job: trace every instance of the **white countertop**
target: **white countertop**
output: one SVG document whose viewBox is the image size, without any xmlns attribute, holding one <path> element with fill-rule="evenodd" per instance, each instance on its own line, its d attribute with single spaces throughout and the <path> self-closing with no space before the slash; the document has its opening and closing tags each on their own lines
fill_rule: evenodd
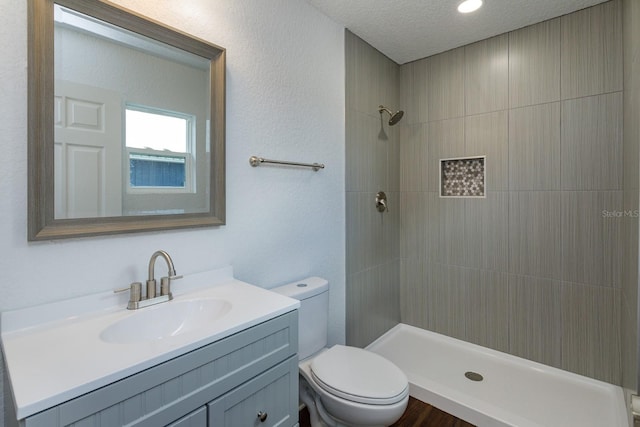
<svg viewBox="0 0 640 427">
<path fill-rule="evenodd" d="M 21 419 L 96 389 L 280 315 L 300 307 L 298 301 L 234 279 L 231 266 L 217 270 L 191 275 L 172 283 L 173 301 L 137 310 L 127 310 L 128 292 L 118 295 L 108 292 L 40 306 L 2 313 L 0 327 L 2 346 L 17 417 Z M 176 301 L 194 300 L 200 298 L 224 299 L 232 304 L 231 310 L 219 319 L 197 330 L 163 339 L 130 343 L 107 343 L 100 339 L 101 331 L 116 322 L 142 311 L 156 309 Z"/>
</svg>

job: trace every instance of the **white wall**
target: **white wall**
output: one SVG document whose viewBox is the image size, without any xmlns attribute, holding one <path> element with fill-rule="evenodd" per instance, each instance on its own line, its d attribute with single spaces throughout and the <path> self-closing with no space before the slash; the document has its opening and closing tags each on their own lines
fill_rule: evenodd
<svg viewBox="0 0 640 427">
<path fill-rule="evenodd" d="M 227 49 L 227 225 L 219 228 L 173 231 L 31 243 L 26 240 L 27 220 L 27 81 L 26 2 L 22 0 L 0 0 L 0 138 L 3 155 L 0 164 L 0 311 L 44 303 L 119 287 L 144 278 L 149 257 L 154 250 L 162 248 L 172 254 L 178 273 L 187 274 L 231 263 L 239 279 L 262 286 L 269 287 L 310 275 L 325 276 L 331 283 L 330 342 L 344 342 L 345 222 L 344 189 L 344 59 L 343 28 L 321 14 L 305 2 L 297 0 L 188 0 L 177 2 L 150 2 L 146 0 L 117 0 L 119 4 Z M 326 169 L 316 173 L 309 170 L 271 167 L 250 168 L 248 158 L 252 155 L 281 159 L 326 163 Z"/>
</svg>

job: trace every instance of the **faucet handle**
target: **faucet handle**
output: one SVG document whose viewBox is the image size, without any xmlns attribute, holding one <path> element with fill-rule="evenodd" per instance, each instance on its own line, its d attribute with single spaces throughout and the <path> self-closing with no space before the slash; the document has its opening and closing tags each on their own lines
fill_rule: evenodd
<svg viewBox="0 0 640 427">
<path fill-rule="evenodd" d="M 140 282 L 133 282 L 127 287 L 115 289 L 113 292 L 116 293 L 124 292 L 128 290 L 130 290 L 130 301 L 136 302 L 141 300 L 141 286 L 142 286 Z"/>
<path fill-rule="evenodd" d="M 176 280 L 184 277 L 181 275 L 172 275 L 170 276 L 162 277 L 160 281 L 161 285 L 160 286 L 160 295 L 163 296 L 168 295 L 170 300 L 171 298 L 172 300 L 172 296 L 170 288 L 170 284 L 172 280 Z"/>
</svg>

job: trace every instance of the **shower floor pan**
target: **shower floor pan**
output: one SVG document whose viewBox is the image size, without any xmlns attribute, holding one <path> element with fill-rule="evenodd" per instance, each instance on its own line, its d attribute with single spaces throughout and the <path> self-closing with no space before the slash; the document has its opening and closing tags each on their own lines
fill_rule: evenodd
<svg viewBox="0 0 640 427">
<path fill-rule="evenodd" d="M 478 426 L 559 427 L 629 427 L 623 388 L 589 378 L 404 324 L 399 324 L 366 348 L 394 362 L 408 377 L 410 384 L 410 395 Z"/>
</svg>

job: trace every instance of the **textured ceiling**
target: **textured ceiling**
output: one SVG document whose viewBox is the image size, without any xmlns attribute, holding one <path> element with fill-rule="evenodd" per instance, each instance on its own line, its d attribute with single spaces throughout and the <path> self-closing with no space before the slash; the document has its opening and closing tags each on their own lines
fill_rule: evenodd
<svg viewBox="0 0 640 427">
<path fill-rule="evenodd" d="M 457 12 L 457 5 L 463 0 L 306 0 L 318 9 L 350 30 L 396 62 L 402 64 L 529 25 L 562 15 L 603 2 L 603 0 L 484 0 L 483 8 L 473 13 L 464 15 Z"/>
</svg>

